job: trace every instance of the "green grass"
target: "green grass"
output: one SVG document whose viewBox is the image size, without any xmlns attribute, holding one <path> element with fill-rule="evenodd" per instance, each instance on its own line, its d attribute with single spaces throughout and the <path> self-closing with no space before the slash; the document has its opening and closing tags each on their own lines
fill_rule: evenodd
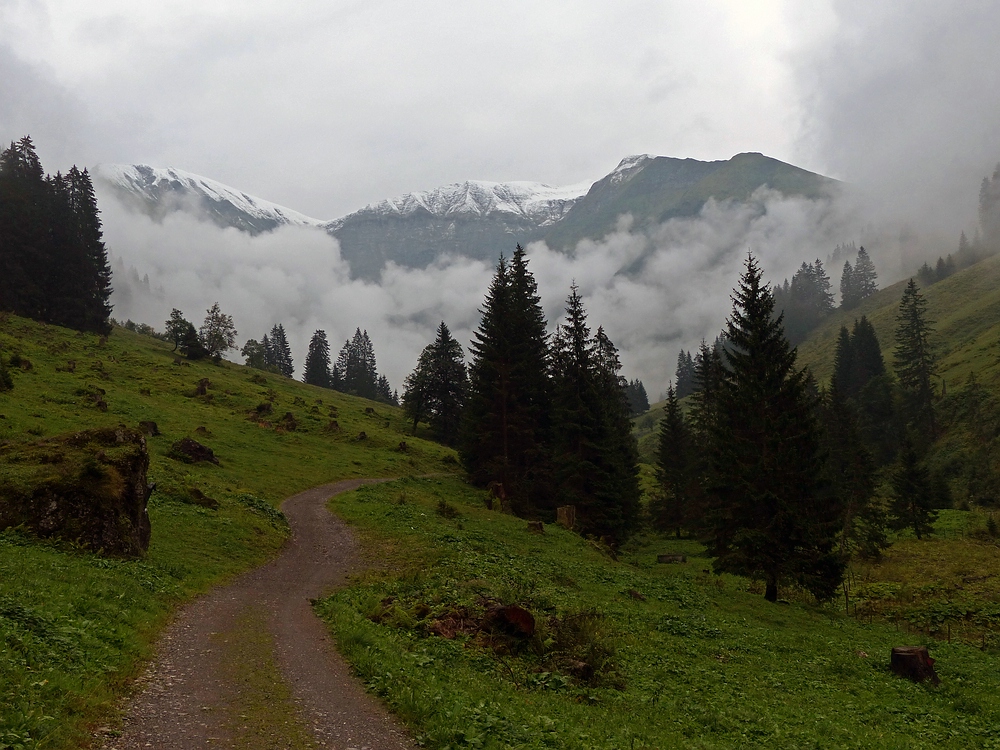
<svg viewBox="0 0 1000 750">
<path fill-rule="evenodd" d="M 158 484 L 149 505 L 153 539 L 146 559 L 134 562 L 104 559 L 63 542 L 41 542 L 16 530 L 0 534 L 0 747 L 65 748 L 86 746 L 96 728 L 115 722 L 116 709 L 173 609 L 194 595 L 274 556 L 284 542 L 288 528 L 273 508 L 285 497 L 318 484 L 351 477 L 398 476 L 455 470 L 453 452 L 409 435 L 400 410 L 222 362 L 178 363 L 165 343 L 117 328 L 108 340 L 7 315 L 0 317 L 0 355 L 30 361 L 30 369 L 12 368 L 15 390 L 0 394 L 0 442 L 21 443 L 80 429 L 155 421 L 163 435 L 149 438 L 150 480 Z M 184 464 L 167 457 L 171 443 L 187 435 L 212 448 L 221 464 Z M 217 511 L 191 504 L 193 487 L 219 502 Z M 290 411 L 299 425 L 289 432 L 277 424 Z M 205 377 L 212 383 L 207 396 L 195 396 L 196 385 Z M 256 417 L 259 404 L 270 404 L 271 414 Z M 97 408 L 95 393 L 107 404 L 107 412 Z M 0 463 L 0 472 L 12 475 L 11 468 Z M 326 430 L 334 418 L 340 431 Z"/>
<path fill-rule="evenodd" d="M 649 537 L 636 541 L 616 563 L 588 542 L 551 524 L 544 535 L 529 534 L 524 521 L 485 510 L 483 496 L 457 479 L 406 480 L 367 488 L 333 499 L 332 508 L 356 527 L 383 568 L 317 605 L 359 676 L 432 748 L 730 748 L 734 747 L 939 748 L 1000 747 L 1000 656 L 995 652 L 845 616 L 841 603 L 819 608 L 794 595 L 790 604 L 768 605 L 754 585 L 741 578 L 708 574 L 709 562 L 695 542 Z M 534 614 L 540 633 L 522 642 L 479 632 L 450 639 L 434 634 L 444 622 L 480 618 L 496 604 L 520 604 Z M 937 688 L 910 683 L 888 672 L 888 654 L 893 645 L 929 644 L 943 683 Z M 589 658 L 602 665 L 594 679 L 582 679 L 571 665 Z M 687 564 L 657 565 L 654 557 L 663 551 L 688 554 Z M 583 616 L 590 625 L 566 636 L 566 624 Z M 458 514 L 437 512 L 442 501 Z"/>
</svg>

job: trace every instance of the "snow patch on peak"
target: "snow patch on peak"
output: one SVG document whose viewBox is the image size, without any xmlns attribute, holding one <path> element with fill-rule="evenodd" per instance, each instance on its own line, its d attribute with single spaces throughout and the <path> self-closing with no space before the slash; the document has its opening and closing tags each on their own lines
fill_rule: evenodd
<svg viewBox="0 0 1000 750">
<path fill-rule="evenodd" d="M 656 158 L 655 156 L 648 154 L 626 156 L 611 173 L 609 176 L 611 184 L 619 184 L 630 179 L 645 167 L 648 162 Z"/>
<path fill-rule="evenodd" d="M 327 222 L 309 217 L 296 211 L 248 194 L 211 179 L 175 168 L 157 168 L 146 165 L 101 164 L 95 170 L 98 176 L 116 188 L 149 200 L 160 201 L 169 196 L 177 200 L 191 199 L 206 200 L 213 204 L 229 204 L 236 210 L 250 217 L 279 225 L 289 225 L 323 227 Z"/>
<path fill-rule="evenodd" d="M 519 218 L 543 226 L 556 222 L 591 188 L 591 182 L 559 187 L 529 181 L 496 182 L 471 180 L 442 186 L 428 191 L 419 191 L 371 204 L 352 214 L 330 223 L 329 227 L 333 232 L 352 217 L 368 216 L 383 217 L 406 217 L 423 212 L 438 218 L 476 217 Z"/>
</svg>

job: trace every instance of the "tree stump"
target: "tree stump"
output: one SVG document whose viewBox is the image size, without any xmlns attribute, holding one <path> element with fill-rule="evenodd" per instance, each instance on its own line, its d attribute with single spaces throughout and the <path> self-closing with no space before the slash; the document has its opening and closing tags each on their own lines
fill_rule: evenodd
<svg viewBox="0 0 1000 750">
<path fill-rule="evenodd" d="M 686 563 L 686 556 L 678 554 L 661 554 L 657 556 L 657 563 Z"/>
<path fill-rule="evenodd" d="M 542 521 L 528 521 L 527 524 L 528 531 L 533 533 L 540 534 L 544 534 L 544 526 Z"/>
<path fill-rule="evenodd" d="M 557 508 L 557 523 L 567 529 L 571 530 L 574 528 L 576 515 L 575 506 L 568 505 L 566 506 L 561 506 Z"/>
<path fill-rule="evenodd" d="M 894 647 L 891 652 L 890 667 L 895 674 L 918 682 L 929 680 L 935 685 L 940 684 L 940 680 L 933 667 L 935 660 L 929 656 L 927 648 L 923 646 L 905 646 L 903 647 Z"/>
</svg>

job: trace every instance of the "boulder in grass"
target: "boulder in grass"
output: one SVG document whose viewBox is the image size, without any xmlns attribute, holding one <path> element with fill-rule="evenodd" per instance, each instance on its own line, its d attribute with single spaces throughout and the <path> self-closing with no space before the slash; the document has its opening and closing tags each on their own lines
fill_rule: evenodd
<svg viewBox="0 0 1000 750">
<path fill-rule="evenodd" d="M 153 488 L 146 482 L 149 460 L 145 438 L 139 431 L 122 426 L 70 433 L 27 444 L 14 444 L 0 448 L 0 529 L 21 526 L 42 537 L 53 537 L 75 542 L 93 551 L 115 557 L 142 557 L 148 548 L 151 533 L 146 503 Z"/>
<path fill-rule="evenodd" d="M 187 463 L 191 463 L 208 462 L 219 465 L 219 461 L 211 449 L 190 438 L 186 437 L 173 443 L 167 455 L 171 458 Z"/>
</svg>

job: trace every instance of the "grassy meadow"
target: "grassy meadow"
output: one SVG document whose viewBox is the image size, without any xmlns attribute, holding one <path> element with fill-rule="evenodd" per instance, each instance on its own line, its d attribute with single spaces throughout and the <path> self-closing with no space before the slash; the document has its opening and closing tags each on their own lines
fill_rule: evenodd
<svg viewBox="0 0 1000 750">
<path fill-rule="evenodd" d="M 353 524 L 385 567 L 317 605 L 361 679 L 410 725 L 421 744 L 435 748 L 800 748 L 1000 748 L 1000 652 L 955 638 L 950 643 L 915 623 L 845 614 L 842 601 L 821 608 L 793 590 L 784 604 L 766 604 L 761 586 L 734 576 L 709 574 L 710 562 L 696 542 L 648 536 L 636 540 L 615 560 L 595 544 L 550 524 L 538 535 L 522 520 L 486 510 L 483 495 L 454 478 L 406 480 L 364 488 L 331 500 L 332 509 Z M 942 586 L 967 571 L 913 565 L 912 556 L 947 557 L 954 541 L 975 548 L 985 593 L 995 595 L 1000 576 L 996 546 L 960 535 L 971 514 L 956 512 L 941 519 L 944 539 L 894 546 L 881 571 L 870 572 L 867 585 Z M 943 684 L 936 688 L 899 679 L 887 669 L 891 647 L 928 644 Z M 489 612 L 512 603 L 531 611 L 538 629 L 533 637 L 514 638 L 490 625 Z M 657 553 L 687 554 L 684 564 L 656 564 Z"/>
<path fill-rule="evenodd" d="M 108 340 L 7 315 L 0 317 L 0 356 L 22 362 L 11 369 L 15 389 L 0 395 L 0 444 L 36 440 L 77 429 L 155 421 L 162 435 L 148 438 L 151 480 L 157 485 L 148 505 L 153 534 L 148 554 L 142 561 L 109 560 L 61 542 L 41 542 L 17 530 L 0 533 L 0 748 L 65 748 L 86 746 L 94 731 L 115 721 L 115 707 L 147 658 L 158 633 L 177 605 L 278 553 L 288 529 L 274 507 L 286 496 L 321 483 L 357 476 L 391 477 L 455 470 L 452 452 L 407 434 L 400 410 L 226 363 L 179 361 L 164 342 L 117 328 Z M 183 437 L 193 438 L 213 449 L 221 464 L 186 464 L 167 457 L 171 443 Z M 218 501 L 217 510 L 198 504 L 192 490 Z M 196 395 L 196 385 L 206 377 L 210 383 L 205 395 Z"/>
</svg>

